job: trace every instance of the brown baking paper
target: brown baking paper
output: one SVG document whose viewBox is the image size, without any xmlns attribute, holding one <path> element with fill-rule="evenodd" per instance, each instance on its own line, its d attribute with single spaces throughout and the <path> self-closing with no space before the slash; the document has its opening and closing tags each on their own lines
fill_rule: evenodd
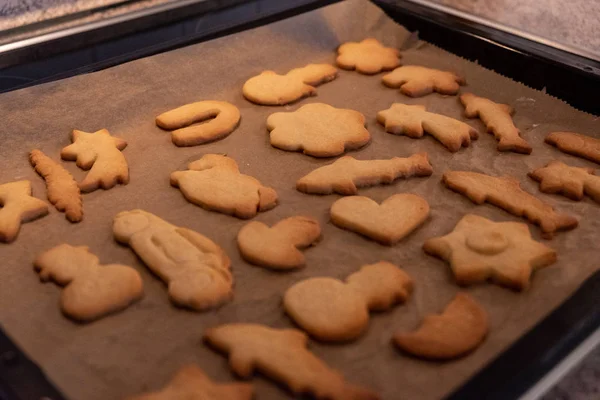
<svg viewBox="0 0 600 400">
<path fill-rule="evenodd" d="M 564 300 L 597 268 L 597 249 L 600 207 L 587 198 L 577 203 L 560 196 L 542 194 L 525 174 L 555 158 L 577 166 L 592 166 L 590 162 L 564 154 L 542 142 L 547 133 L 561 129 L 596 134 L 599 124 L 598 118 L 578 111 L 560 101 L 413 38 L 375 6 L 365 1 L 348 1 L 249 31 L 124 64 L 107 70 L 0 95 L 0 108 L 3 116 L 0 183 L 29 178 L 35 197 L 46 198 L 44 182 L 28 164 L 28 151 L 39 148 L 58 161 L 60 149 L 69 143 L 72 128 L 91 132 L 104 128 L 129 142 L 125 152 L 132 180 L 128 185 L 84 195 L 84 221 L 73 225 L 52 207 L 48 217 L 23 225 L 16 243 L 0 246 L 0 318 L 5 330 L 45 371 L 68 398 L 86 400 L 115 399 L 162 386 L 183 363 L 196 362 L 215 380 L 233 380 L 225 358 L 203 345 L 200 337 L 207 327 L 230 322 L 254 322 L 276 327 L 294 326 L 280 307 L 282 294 L 293 283 L 312 276 L 346 277 L 364 264 L 387 260 L 401 266 L 415 281 L 415 292 L 407 303 L 387 312 L 373 314 L 367 333 L 353 344 L 326 345 L 311 341 L 309 348 L 355 383 L 369 386 L 381 393 L 384 399 L 434 399 L 444 396 L 485 365 Z M 507 174 L 517 177 L 525 189 L 562 210 L 580 216 L 580 227 L 544 242 L 558 250 L 558 262 L 534 274 L 530 289 L 521 294 L 487 283 L 466 288 L 485 308 L 490 315 L 490 334 L 480 348 L 461 360 L 444 363 L 422 361 L 399 353 L 389 342 L 394 332 L 415 329 L 426 314 L 440 312 L 458 291 L 446 263 L 424 254 L 421 247 L 426 238 L 447 234 L 464 214 L 473 213 L 500 221 L 524 221 L 490 205 L 477 206 L 440 184 L 441 175 L 447 169 L 469 170 L 496 175 Z M 452 154 L 429 135 L 421 140 L 387 134 L 375 120 L 376 113 L 396 102 L 426 105 L 428 110 L 465 120 L 457 97 L 434 94 L 413 100 L 381 84 L 381 75 L 370 76 L 341 70 L 338 79 L 318 87 L 318 95 L 286 107 L 258 107 L 241 97 L 243 81 L 265 70 L 285 71 L 311 63 L 333 63 L 338 44 L 374 36 L 389 46 L 403 47 L 403 63 L 452 70 L 466 77 L 468 85 L 463 89 L 516 107 L 515 122 L 534 149 L 531 156 L 497 152 L 494 137 L 486 133 L 480 120 L 468 120 L 482 135 L 472 146 Z M 392 185 L 361 189 L 359 193 L 380 201 L 397 192 L 421 194 L 431 205 L 431 216 L 419 230 L 395 246 L 386 247 L 330 224 L 328 209 L 339 196 L 311 196 L 295 191 L 295 181 L 313 169 L 332 162 L 270 147 L 265 122 L 268 115 L 277 111 L 291 111 L 314 101 L 359 111 L 365 114 L 373 142 L 351 155 L 359 159 L 402 157 L 426 150 L 434 168 L 433 177 L 399 180 Z M 207 153 L 225 153 L 238 161 L 242 173 L 251 175 L 279 192 L 280 205 L 254 219 L 269 224 L 299 213 L 320 219 L 324 237 L 317 246 L 306 251 L 307 268 L 290 273 L 276 273 L 242 262 L 236 247 L 235 235 L 247 221 L 205 210 L 186 201 L 178 189 L 169 186 L 169 174 Z M 204 233 L 224 248 L 232 259 L 236 298 L 216 311 L 196 313 L 171 306 L 163 283 L 149 272 L 129 248 L 116 244 L 111 231 L 112 219 L 118 211 L 142 208 L 172 223 Z M 64 242 L 74 245 L 88 245 L 103 263 L 123 263 L 134 267 L 143 275 L 145 298 L 123 312 L 83 326 L 62 316 L 59 307 L 60 288 L 53 283 L 41 284 L 31 264 L 38 253 Z M 239 128 L 221 142 L 180 149 L 171 143 L 170 134 L 156 127 L 153 118 L 164 111 L 198 100 L 226 100 L 240 107 L 242 118 Z M 253 378 L 259 399 L 285 399 L 287 391 L 259 376 Z M 71 162 L 62 162 L 80 181 L 86 174 Z M 539 227 L 530 226 L 535 238 L 540 239 Z"/>
</svg>

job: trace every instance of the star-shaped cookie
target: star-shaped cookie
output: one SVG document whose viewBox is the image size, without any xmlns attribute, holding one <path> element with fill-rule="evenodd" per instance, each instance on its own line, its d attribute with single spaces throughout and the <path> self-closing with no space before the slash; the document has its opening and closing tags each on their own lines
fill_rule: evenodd
<svg viewBox="0 0 600 400">
<path fill-rule="evenodd" d="M 9 243 L 15 240 L 20 230 L 21 223 L 28 222 L 48 214 L 48 205 L 43 201 L 32 196 L 31 182 L 27 180 L 21 180 L 0 185 L 0 242 L 4 242 Z"/>
<path fill-rule="evenodd" d="M 288 151 L 301 151 L 305 154 L 317 157 L 331 157 L 339 155 L 348 150 L 360 148 L 369 142 L 371 136 L 365 126 L 365 117 L 359 112 L 347 109 L 339 109 L 323 103 L 314 103 L 303 106 L 294 112 L 279 112 L 270 115 L 267 120 L 267 127 L 270 132 L 270 141 L 272 146 Z"/>
<path fill-rule="evenodd" d="M 556 251 L 532 239 L 527 225 L 523 223 L 511 222 L 495 222 L 473 214 L 468 214 L 462 218 L 451 233 L 445 236 L 430 239 L 425 242 L 423 248 L 426 253 L 439 257 L 450 263 L 453 273 L 458 284 L 467 285 L 484 281 L 489 279 L 496 283 L 518 290 L 522 290 L 528 287 L 532 271 L 550 265 L 556 261 Z"/>
<path fill-rule="evenodd" d="M 528 175 L 533 179 L 540 182 L 540 191 L 547 193 L 556 193 L 561 194 L 573 200 L 582 200 L 585 194 L 600 204 L 600 176 L 594 175 L 594 170 L 591 168 L 583 168 L 570 166 L 560 161 L 552 161 L 546 166 L 535 170 Z"/>
</svg>

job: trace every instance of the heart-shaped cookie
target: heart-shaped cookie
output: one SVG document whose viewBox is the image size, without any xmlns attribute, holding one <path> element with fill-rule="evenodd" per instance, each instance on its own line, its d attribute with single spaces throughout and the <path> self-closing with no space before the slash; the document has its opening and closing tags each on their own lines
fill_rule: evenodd
<svg viewBox="0 0 600 400">
<path fill-rule="evenodd" d="M 339 199 L 332 206 L 330 212 L 332 222 L 339 227 L 347 229 L 364 235 L 383 244 L 392 245 L 405 237 L 425 221 L 429 214 L 429 206 L 426 200 L 414 194 L 397 194 L 389 197 L 380 204 L 367 197 L 361 196 L 350 196 Z"/>
</svg>

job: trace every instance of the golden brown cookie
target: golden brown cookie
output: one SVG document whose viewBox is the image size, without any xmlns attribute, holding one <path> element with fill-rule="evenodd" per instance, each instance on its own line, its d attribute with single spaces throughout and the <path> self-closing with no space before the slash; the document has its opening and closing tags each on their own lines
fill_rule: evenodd
<svg viewBox="0 0 600 400">
<path fill-rule="evenodd" d="M 7 183 L 0 185 L 0 241 L 9 243 L 15 240 L 20 230 L 21 223 L 28 222 L 48 214 L 48 205 L 43 201 L 31 196 L 32 191 L 30 181 L 25 180 Z"/>
<path fill-rule="evenodd" d="M 351 196 L 342 198 L 333 203 L 330 212 L 332 222 L 339 227 L 353 231 L 361 234 L 386 245 L 393 245 L 412 232 L 426 220 L 429 214 L 429 206 L 426 200 L 414 194 L 403 193 L 390 196 L 380 204 L 367 197 L 361 196 Z"/>
<path fill-rule="evenodd" d="M 265 71 L 260 74 L 247 80 L 243 87 L 243 94 L 246 99 L 254 103 L 262 105 L 284 105 L 290 103 L 307 96 L 311 96 L 316 94 L 315 86 L 331 81 L 337 77 L 337 69 L 331 65 L 325 64 L 310 64 L 302 68 L 293 69 L 284 75 L 280 75 L 272 71 Z"/>
<path fill-rule="evenodd" d="M 230 271 L 230 261 L 223 249 L 206 237 L 194 231 L 173 225 L 152 214 L 142 210 L 122 211 L 114 217 L 113 232 L 117 241 L 130 247 L 142 259 L 149 269 L 167 284 L 170 299 L 176 305 L 200 311 L 219 306 L 233 297 L 233 278 Z"/>
<path fill-rule="evenodd" d="M 377 121 L 385 126 L 385 131 L 397 135 L 405 135 L 412 138 L 420 138 L 426 133 L 430 134 L 443 144 L 450 152 L 455 152 L 470 145 L 471 141 L 478 138 L 478 134 L 476 130 L 467 124 L 461 121 L 439 114 L 432 113 L 426 111 L 424 106 L 418 105 L 409 105 L 398 103 L 394 103 L 389 109 L 377 112 Z"/>
<path fill-rule="evenodd" d="M 236 162 L 227 156 L 215 154 L 206 154 L 200 159 L 190 163 L 187 170 L 173 172 L 170 179 L 171 185 L 179 188 L 187 200 L 204 208 L 245 219 L 254 217 L 260 211 L 268 211 L 277 205 L 277 194 L 274 189 L 264 186 L 255 178 L 240 173 Z"/>
<path fill-rule="evenodd" d="M 91 133 L 75 130 L 72 133 L 72 144 L 63 148 L 61 152 L 62 159 L 70 161 L 76 161 L 77 166 L 85 170 L 90 170 L 86 177 L 79 184 L 81 191 L 85 193 L 94 191 L 99 188 L 108 189 L 114 187 L 117 183 L 126 184 L 129 182 L 129 174 L 127 162 L 121 151 L 127 146 L 127 142 L 122 139 L 111 136 L 107 129 L 103 129 L 96 132 Z"/>
<path fill-rule="evenodd" d="M 523 217 L 540 226 L 544 237 L 551 238 L 556 231 L 574 229 L 578 224 L 578 220 L 573 216 L 556 212 L 553 207 L 534 196 L 522 190 L 518 180 L 512 177 L 496 177 L 483 174 L 465 171 L 446 171 L 443 176 L 442 181 L 451 189 L 464 195 L 478 205 L 487 202 L 503 209 L 514 215 Z"/>
<path fill-rule="evenodd" d="M 460 96 L 460 100 L 465 107 L 465 115 L 470 118 L 474 118 L 479 117 L 485 125 L 488 132 L 492 133 L 499 142 L 497 148 L 500 151 L 508 151 L 525 154 L 530 154 L 532 150 L 531 146 L 520 136 L 520 132 L 514 124 L 511 117 L 514 113 L 514 109 L 508 105 L 496 103 L 483 97 L 479 97 L 470 93 L 465 93 Z"/>
<path fill-rule="evenodd" d="M 172 131 L 171 135 L 173 143 L 178 146 L 193 146 L 222 139 L 230 134 L 238 125 L 240 118 L 240 112 L 238 108 L 229 102 L 221 101 L 201 101 L 199 102 L 191 103 L 163 113 L 156 118 L 156 125 L 165 130 Z M 202 123 L 195 125 L 191 124 Z"/>
<path fill-rule="evenodd" d="M 452 232 L 446 236 L 429 239 L 424 244 L 423 248 L 426 253 L 439 257 L 448 262 L 452 269 L 456 282 L 461 285 L 468 285 L 488 280 L 518 290 L 525 290 L 529 285 L 532 271 L 548 266 L 556 261 L 556 251 L 532 239 L 527 225 L 523 223 L 511 222 L 495 222 L 473 214 L 467 214 L 458 223 Z"/>
<path fill-rule="evenodd" d="M 86 246 L 73 246 L 66 244 L 62 244 L 47 251 L 38 256 L 34 262 L 34 266 L 42 281 L 52 280 L 58 284 L 65 287 L 61 295 L 61 308 L 64 314 L 73 319 L 83 322 L 88 322 L 125 308 L 141 297 L 143 293 L 143 285 L 139 273 L 134 269 L 128 266 L 116 264 L 100 265 L 98 257 L 91 253 Z"/>
<path fill-rule="evenodd" d="M 337 279 L 325 277 L 310 278 L 299 282 L 290 287 L 285 293 L 283 303 L 286 312 L 300 327 L 319 340 L 332 342 L 353 340 L 357 338 L 366 330 L 369 320 L 369 311 L 383 311 L 391 308 L 398 303 L 404 303 L 411 294 L 413 286 L 412 279 L 398 267 L 388 262 L 383 261 L 378 263 L 364 266 L 357 272 L 349 276 L 345 283 Z"/>
<path fill-rule="evenodd" d="M 159 391 L 129 397 L 125 400 L 252 400 L 254 390 L 252 384 L 242 383 L 231 383 L 225 384 L 215 383 L 196 365 L 191 364 L 181 367 L 166 386 Z"/>
<path fill-rule="evenodd" d="M 235 323 L 218 326 L 207 330 L 204 335 L 204 340 L 218 351 L 229 354 L 229 365 L 236 374 L 243 378 L 250 378 L 256 369 L 279 383 L 286 385 L 295 394 L 312 394 L 316 399 L 327 400 L 376 400 L 381 399 L 377 394 L 367 389 L 349 384 L 340 373 L 330 368 L 306 348 L 308 337 L 303 333 L 295 329 L 276 329 L 256 324 Z"/>
<path fill-rule="evenodd" d="M 385 85 L 392 88 L 399 88 L 402 93 L 411 97 L 420 97 L 435 92 L 446 95 L 454 95 L 458 93 L 460 86 L 466 83 L 464 79 L 453 73 L 425 67 L 412 65 L 410 66 L 401 66 L 390 73 L 383 76 L 382 80 Z"/>
<path fill-rule="evenodd" d="M 55 162 L 39 150 L 32 150 L 30 153 L 30 161 L 37 173 L 43 177 L 46 183 L 48 200 L 60 211 L 65 213 L 67 219 L 72 222 L 80 222 L 83 217 L 83 210 L 80 190 L 76 182 L 70 173 L 58 163 Z"/>
<path fill-rule="evenodd" d="M 590 168 L 582 168 L 570 166 L 559 161 L 552 161 L 545 167 L 539 168 L 528 174 L 533 179 L 540 182 L 540 191 L 547 193 L 556 193 L 561 194 L 573 200 L 581 200 L 585 194 L 589 196 L 595 201 L 600 203 L 600 176 L 594 175 L 594 169 Z"/>
<path fill-rule="evenodd" d="M 349 70 L 355 70 L 364 74 L 375 74 L 384 71 L 394 69 L 400 64 L 399 59 L 401 56 L 399 50 L 393 48 L 385 47 L 377 40 L 373 38 L 367 38 L 360 42 L 348 42 L 341 45 L 338 49 L 338 55 L 336 62 L 339 67 Z"/>
<path fill-rule="evenodd" d="M 362 113 L 352 110 L 335 108 L 329 105 L 321 103 L 314 103 L 303 106 L 294 112 L 279 112 L 270 115 L 267 120 L 267 127 L 270 132 L 270 141 L 272 146 L 287 151 L 301 151 L 305 154 L 317 157 L 330 157 L 339 155 L 348 150 L 358 149 L 370 141 L 370 135 L 365 126 L 365 119 Z"/>
<path fill-rule="evenodd" d="M 546 137 L 545 142 L 557 147 L 560 150 L 566 153 L 587 159 L 600 164 L 600 139 L 572 132 L 553 132 Z"/>
<path fill-rule="evenodd" d="M 398 333 L 394 335 L 393 341 L 397 347 L 406 352 L 417 357 L 435 360 L 447 360 L 463 356 L 472 351 L 481 344 L 488 332 L 488 324 L 486 312 L 479 304 L 466 293 L 458 293 L 454 299 L 445 309 L 442 314 L 426 316 L 418 330 L 410 333 Z"/>
<path fill-rule="evenodd" d="M 321 230 L 318 221 L 313 218 L 298 216 L 283 219 L 271 227 L 261 222 L 253 221 L 244 226 L 239 232 L 237 238 L 238 247 L 243 258 L 250 263 L 277 270 L 286 270 L 299 268 L 305 265 L 305 258 L 300 249 L 311 246 L 320 238 Z"/>
<path fill-rule="evenodd" d="M 359 187 L 366 187 L 381 184 L 388 184 L 399 178 L 405 178 L 430 176 L 433 172 L 432 166 L 429 162 L 427 153 L 418 153 L 406 158 L 395 157 L 391 159 L 373 160 L 357 160 L 350 156 L 341 157 L 333 163 L 316 169 L 298 180 L 296 184 L 297 191 L 312 194 L 328 194 L 337 193 L 343 195 L 357 195 Z"/>
</svg>

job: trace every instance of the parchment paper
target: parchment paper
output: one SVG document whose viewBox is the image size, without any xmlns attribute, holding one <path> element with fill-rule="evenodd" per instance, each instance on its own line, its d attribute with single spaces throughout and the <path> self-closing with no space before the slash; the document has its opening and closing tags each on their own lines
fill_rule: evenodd
<svg viewBox="0 0 600 400">
<path fill-rule="evenodd" d="M 430 136 L 419 140 L 387 134 L 375 121 L 376 113 L 396 102 L 426 105 L 429 110 L 462 119 L 463 108 L 456 97 L 435 94 L 412 100 L 381 84 L 381 75 L 367 76 L 341 70 L 339 78 L 318 88 L 318 95 L 286 107 L 261 107 L 245 101 L 240 91 L 245 80 L 269 68 L 282 73 L 309 63 L 334 62 L 336 47 L 343 42 L 373 36 L 390 46 L 402 46 L 410 34 L 365 1 L 348 1 L 256 29 L 121 65 L 107 70 L 1 95 L 0 104 L 3 119 L 0 182 L 31 179 L 35 197 L 46 198 L 44 182 L 27 163 L 28 151 L 36 147 L 57 159 L 73 128 L 91 132 L 103 128 L 129 141 L 124 153 L 130 165 L 131 184 L 84 195 L 85 221 L 72 225 L 52 207 L 49 216 L 23 226 L 16 243 L 0 246 L 0 319 L 6 331 L 44 370 L 70 399 L 93 400 L 114 399 L 162 386 L 183 363 L 196 362 L 217 380 L 232 380 L 225 358 L 201 344 L 201 335 L 205 328 L 226 322 L 255 322 L 277 327 L 294 326 L 281 309 L 281 295 L 294 282 L 316 275 L 344 278 L 364 264 L 386 259 L 404 268 L 415 279 L 416 289 L 408 304 L 372 316 L 368 332 L 353 344 L 326 345 L 311 341 L 309 348 L 353 382 L 373 387 L 386 399 L 435 399 L 446 395 L 491 360 L 571 294 L 596 268 L 600 208 L 589 199 L 577 203 L 559 196 L 541 194 L 525 173 L 556 158 L 580 167 L 593 164 L 562 153 L 542 141 L 548 132 L 565 129 L 594 135 L 600 126 L 597 118 L 423 42 L 409 41 L 403 53 L 403 63 L 453 70 L 465 76 L 469 85 L 463 89 L 516 107 L 515 123 L 534 148 L 532 156 L 496 152 L 496 142 L 477 119 L 467 121 L 481 132 L 481 138 L 468 148 L 452 154 Z M 490 314 L 490 334 L 481 347 L 469 356 L 453 362 L 432 363 L 401 355 L 389 342 L 394 331 L 415 329 L 426 314 L 440 312 L 458 290 L 445 263 L 423 253 L 421 247 L 425 239 L 449 233 L 464 214 L 473 213 L 500 221 L 523 221 L 491 205 L 477 206 L 439 183 L 446 169 L 464 169 L 496 175 L 508 174 L 519 178 L 524 188 L 557 207 L 580 217 L 580 227 L 545 242 L 558 250 L 558 263 L 534 274 L 530 290 L 520 294 L 488 283 L 466 288 Z M 296 180 L 315 168 L 333 162 L 271 148 L 264 120 L 275 111 L 293 110 L 312 101 L 361 111 L 366 116 L 373 143 L 351 154 L 360 159 L 408 156 L 418 151 L 428 151 L 435 172 L 432 177 L 413 179 L 361 190 L 361 194 L 380 201 L 397 192 L 419 193 L 431 204 L 431 217 L 419 230 L 394 247 L 386 247 L 330 224 L 327 210 L 339 196 L 312 196 L 295 191 Z M 322 223 L 323 239 L 317 246 L 306 251 L 307 268 L 294 272 L 277 274 L 241 261 L 234 238 L 246 221 L 204 210 L 186 201 L 178 190 L 169 186 L 169 174 L 207 153 L 226 153 L 239 163 L 241 171 L 278 190 L 280 205 L 254 219 L 270 224 L 288 216 L 300 214 L 316 216 Z M 197 313 L 175 308 L 169 303 L 164 284 L 150 273 L 129 248 L 115 244 L 111 230 L 112 218 L 118 211 L 142 208 L 176 224 L 204 233 L 225 248 L 231 258 L 236 281 L 235 300 L 216 311 Z M 124 263 L 142 272 L 146 297 L 125 311 L 86 325 L 75 324 L 59 312 L 60 289 L 53 283 L 41 284 L 31 265 L 37 254 L 63 242 L 87 246 L 105 263 Z M 241 109 L 242 123 L 232 135 L 214 144 L 178 149 L 154 123 L 155 115 L 191 101 L 228 100 Z M 289 396 L 286 391 L 259 376 L 254 379 L 258 399 L 277 399 Z M 71 163 L 63 162 L 79 181 L 86 174 Z M 535 238 L 540 239 L 539 228 L 530 226 Z"/>
</svg>

